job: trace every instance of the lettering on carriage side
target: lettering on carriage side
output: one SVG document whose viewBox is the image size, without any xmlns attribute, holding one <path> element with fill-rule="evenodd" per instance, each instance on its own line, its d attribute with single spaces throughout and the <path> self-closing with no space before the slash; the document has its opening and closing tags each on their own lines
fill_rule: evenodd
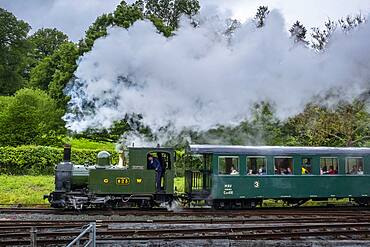
<svg viewBox="0 0 370 247">
<path fill-rule="evenodd" d="M 226 195 L 233 195 L 233 191 L 232 184 L 226 184 L 225 183 L 224 188 L 223 194 Z"/>
<path fill-rule="evenodd" d="M 121 185 L 126 185 L 130 184 L 130 178 L 126 177 L 117 177 L 116 180 L 116 184 Z"/>
<path fill-rule="evenodd" d="M 254 187 L 257 188 L 261 187 L 260 186 L 260 185 L 259 181 L 255 181 L 254 183 Z"/>
</svg>

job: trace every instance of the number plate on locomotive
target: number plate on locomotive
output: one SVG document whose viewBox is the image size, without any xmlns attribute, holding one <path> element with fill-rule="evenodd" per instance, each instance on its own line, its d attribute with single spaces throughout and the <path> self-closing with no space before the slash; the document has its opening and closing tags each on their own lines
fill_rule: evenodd
<svg viewBox="0 0 370 247">
<path fill-rule="evenodd" d="M 130 178 L 126 177 L 117 177 L 116 180 L 116 184 L 121 185 L 126 185 L 130 184 Z"/>
</svg>

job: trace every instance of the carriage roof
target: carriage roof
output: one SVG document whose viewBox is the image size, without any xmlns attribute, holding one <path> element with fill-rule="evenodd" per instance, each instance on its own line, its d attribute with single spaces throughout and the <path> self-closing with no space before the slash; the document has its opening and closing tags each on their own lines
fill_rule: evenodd
<svg viewBox="0 0 370 247">
<path fill-rule="evenodd" d="M 196 154 L 208 154 L 249 155 L 357 155 L 361 156 L 370 155 L 370 148 L 343 147 L 298 147 L 276 146 L 248 146 L 226 145 L 190 145 L 189 152 Z"/>
</svg>

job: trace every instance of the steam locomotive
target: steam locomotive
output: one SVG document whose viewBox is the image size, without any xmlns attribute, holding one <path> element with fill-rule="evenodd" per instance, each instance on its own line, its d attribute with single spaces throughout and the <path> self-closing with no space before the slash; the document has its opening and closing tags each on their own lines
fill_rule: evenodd
<svg viewBox="0 0 370 247">
<path fill-rule="evenodd" d="M 364 206 L 370 204 L 370 148 L 299 147 L 250 146 L 190 145 L 187 153 L 202 161 L 201 169 L 185 170 L 184 193 L 176 194 L 174 190 L 174 171 L 175 153 L 173 148 L 153 147 L 131 147 L 125 152 L 120 155 L 120 162 L 116 165 L 112 165 L 110 154 L 105 151 L 99 152 L 96 165 L 86 166 L 73 164 L 70 160 L 71 152 L 70 146 L 66 145 L 64 152 L 64 161 L 57 165 L 55 171 L 55 191 L 43 197 L 48 199 L 52 207 L 80 209 L 91 207 L 131 207 L 150 208 L 161 205 L 170 204 L 175 200 L 181 200 L 187 204 L 194 203 L 200 203 L 209 205 L 216 209 L 253 208 L 262 204 L 263 200 L 270 199 L 281 200 L 287 203 L 298 206 L 309 200 L 322 200 L 347 198 L 357 204 Z M 156 171 L 149 165 L 148 156 L 157 157 L 165 171 L 161 183 L 161 190 L 157 192 L 155 181 Z"/>
</svg>

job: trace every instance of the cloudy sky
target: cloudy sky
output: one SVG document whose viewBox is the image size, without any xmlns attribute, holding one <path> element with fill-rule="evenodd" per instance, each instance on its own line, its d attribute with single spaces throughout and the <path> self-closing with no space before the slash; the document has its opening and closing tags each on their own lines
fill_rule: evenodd
<svg viewBox="0 0 370 247">
<path fill-rule="evenodd" d="M 111 12 L 121 0 L 0 0 L 0 7 L 4 8 L 13 13 L 19 18 L 26 20 L 35 30 L 42 27 L 55 27 L 69 35 L 72 40 L 77 41 L 83 36 L 85 31 L 95 18 L 103 13 Z M 230 9 L 235 17 L 242 21 L 254 15 L 257 7 L 261 5 L 268 5 L 270 9 L 275 8 L 280 9 L 289 25 L 298 19 L 307 27 L 319 26 L 329 17 L 335 19 L 350 14 L 358 13 L 360 11 L 365 14 L 370 12 L 370 0 L 309 0 L 305 1 L 293 0 L 200 0 L 202 6 L 207 5 L 215 5 L 221 8 Z"/>
</svg>

